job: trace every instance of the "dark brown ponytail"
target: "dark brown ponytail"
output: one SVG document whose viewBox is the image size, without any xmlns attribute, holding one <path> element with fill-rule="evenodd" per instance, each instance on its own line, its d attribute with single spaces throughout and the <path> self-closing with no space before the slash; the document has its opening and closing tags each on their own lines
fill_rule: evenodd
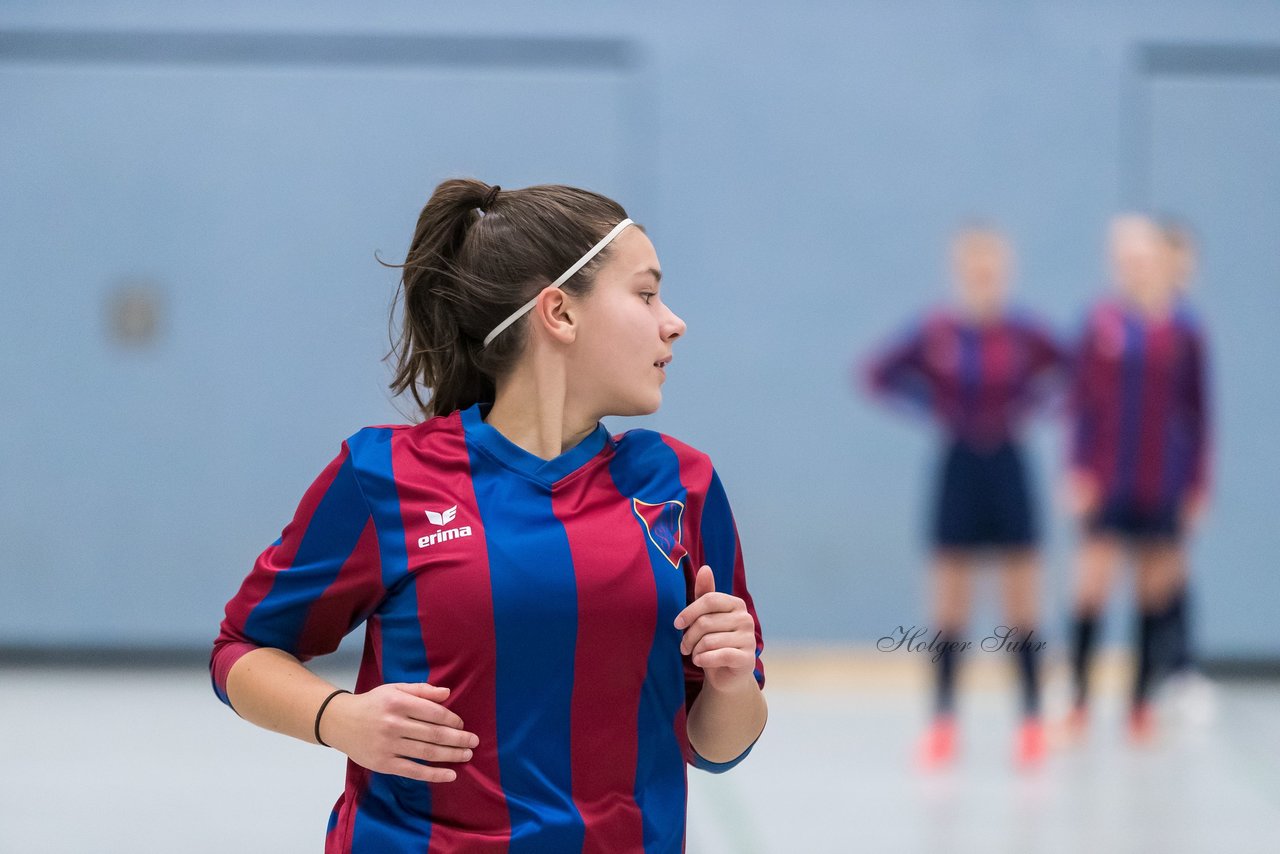
<svg viewBox="0 0 1280 854">
<path fill-rule="evenodd" d="M 514 365 L 527 340 L 527 323 L 522 319 L 498 335 L 487 348 L 481 347 L 486 334 L 570 267 L 627 214 L 619 204 L 597 193 L 560 185 L 544 185 L 506 191 L 469 178 L 441 182 L 423 208 L 404 265 L 396 302 L 403 301 L 401 330 L 387 358 L 393 360 L 395 374 L 389 388 L 397 395 L 409 390 L 425 417 L 447 414 L 475 403 L 494 401 L 496 380 Z M 607 248 L 561 287 L 578 297 L 589 292 L 596 272 L 608 254 Z"/>
</svg>

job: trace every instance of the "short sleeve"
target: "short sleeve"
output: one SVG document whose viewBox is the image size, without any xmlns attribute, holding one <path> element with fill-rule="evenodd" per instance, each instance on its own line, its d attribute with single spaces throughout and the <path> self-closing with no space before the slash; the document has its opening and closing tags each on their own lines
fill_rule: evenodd
<svg viewBox="0 0 1280 854">
<path fill-rule="evenodd" d="M 704 565 L 710 566 L 715 577 L 716 590 L 729 592 L 743 600 L 755 623 L 755 678 L 760 686 L 764 687 L 763 639 L 759 617 L 747 585 L 740 540 L 727 495 L 717 472 L 712 468 L 709 482 L 697 517 L 696 529 L 691 539 L 690 560 L 685 562 L 687 592 L 692 595 L 694 579 L 699 568 Z M 703 672 L 687 655 L 683 657 L 686 690 L 686 714 L 702 689 Z M 701 757 L 689 746 L 686 757 L 690 764 L 701 769 L 716 772 L 725 771 L 742 761 L 751 750 L 751 745 L 740 755 L 726 763 L 714 763 Z"/>
<path fill-rule="evenodd" d="M 226 688 L 227 676 L 235 662 L 250 650 L 267 647 L 281 649 L 303 661 L 335 650 L 343 637 L 373 613 L 384 594 L 375 525 L 359 484 L 348 445 L 344 441 L 340 454 L 330 462 L 306 491 L 282 536 L 261 553 L 235 596 L 229 601 L 209 662 L 215 694 L 230 706 Z"/>
</svg>

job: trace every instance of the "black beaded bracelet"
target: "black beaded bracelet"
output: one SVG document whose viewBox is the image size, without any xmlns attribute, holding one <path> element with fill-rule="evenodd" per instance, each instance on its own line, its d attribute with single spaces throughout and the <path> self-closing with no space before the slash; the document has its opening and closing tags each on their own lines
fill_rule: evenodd
<svg viewBox="0 0 1280 854">
<path fill-rule="evenodd" d="M 323 714 L 330 701 L 340 694 L 350 694 L 351 692 L 344 689 L 338 689 L 327 696 L 320 706 L 316 714 L 314 728 L 314 734 L 316 742 L 322 746 L 329 747 L 322 739 L 320 735 L 320 723 Z"/>
</svg>

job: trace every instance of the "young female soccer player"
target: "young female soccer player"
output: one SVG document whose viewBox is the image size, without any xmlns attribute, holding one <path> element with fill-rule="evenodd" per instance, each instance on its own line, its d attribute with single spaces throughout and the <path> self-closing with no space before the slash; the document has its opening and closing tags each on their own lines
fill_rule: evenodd
<svg viewBox="0 0 1280 854">
<path fill-rule="evenodd" d="M 661 299 L 659 261 L 647 236 L 614 201 L 584 190 L 552 185 L 507 191 L 469 179 L 441 183 L 422 211 L 403 269 L 403 330 L 393 391 L 410 391 L 428 418 L 415 426 L 367 427 L 349 438 L 304 496 L 293 520 L 261 556 L 228 608 L 210 661 L 215 691 L 241 716 L 263 727 L 336 748 L 349 756 L 345 788 L 328 821 L 327 852 L 680 852 L 685 834 L 686 762 L 715 772 L 744 758 L 764 726 L 762 643 L 726 492 L 706 455 L 668 436 L 642 429 L 611 437 L 598 419 L 656 411 L 674 343 L 686 326 Z M 335 649 L 344 634 L 366 625 L 364 654 L 354 693 L 335 688 L 300 663 Z"/>
<path fill-rule="evenodd" d="M 1005 304 L 1012 254 L 1005 237 L 990 227 L 969 227 L 956 234 L 951 249 L 953 272 L 958 289 L 959 307 L 936 310 L 899 342 L 876 356 L 869 371 L 872 389 L 925 410 L 939 422 L 948 437 L 933 523 L 933 620 L 943 642 L 937 661 L 934 718 L 921 744 L 921 762 L 931 766 L 949 762 L 955 751 L 954 685 L 961 640 L 969 615 L 972 572 L 987 552 L 1000 561 L 1007 624 L 1018 631 L 1009 646 L 1024 641 L 1017 650 L 1023 718 L 1015 743 L 1015 760 L 1025 766 L 1041 760 L 1045 747 L 1039 700 L 1037 644 L 1032 634 L 1039 623 L 1037 536 L 1035 514 L 1018 435 L 1025 417 L 1044 398 L 1063 368 L 1063 353 L 1041 326 Z"/>
<path fill-rule="evenodd" d="M 1071 488 L 1084 531 L 1078 560 L 1073 651 L 1075 703 L 1067 725 L 1078 736 L 1087 724 L 1088 674 L 1098 621 L 1112 588 L 1116 566 L 1127 550 L 1135 562 L 1139 611 L 1136 669 L 1129 722 L 1131 737 L 1140 741 L 1151 738 L 1154 725 L 1149 698 L 1153 675 L 1165 663 L 1155 660 L 1161 628 L 1177 621 L 1178 594 L 1185 585 L 1182 537 L 1188 522 L 1201 513 L 1207 492 L 1207 424 L 1203 335 L 1190 312 L 1179 309 L 1180 290 L 1165 238 L 1154 222 L 1142 216 L 1123 216 L 1112 222 L 1109 236 L 1111 260 L 1119 298 L 1102 302 L 1090 312 L 1077 354 L 1073 396 L 1074 416 Z"/>
</svg>

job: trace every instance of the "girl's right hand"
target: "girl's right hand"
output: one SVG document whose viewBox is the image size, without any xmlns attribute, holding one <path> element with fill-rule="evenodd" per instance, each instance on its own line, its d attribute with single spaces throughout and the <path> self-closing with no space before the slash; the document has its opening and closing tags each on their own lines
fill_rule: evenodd
<svg viewBox="0 0 1280 854">
<path fill-rule="evenodd" d="M 436 763 L 462 763 L 470 760 L 479 737 L 464 730 L 462 719 L 442 705 L 449 694 L 449 689 L 424 683 L 390 683 L 360 694 L 339 694 L 331 700 L 320 721 L 321 737 L 325 743 L 341 751 L 360 766 L 375 772 L 391 774 L 431 783 L 451 782 L 457 778 L 455 769 L 421 764 L 420 760 Z"/>
</svg>

